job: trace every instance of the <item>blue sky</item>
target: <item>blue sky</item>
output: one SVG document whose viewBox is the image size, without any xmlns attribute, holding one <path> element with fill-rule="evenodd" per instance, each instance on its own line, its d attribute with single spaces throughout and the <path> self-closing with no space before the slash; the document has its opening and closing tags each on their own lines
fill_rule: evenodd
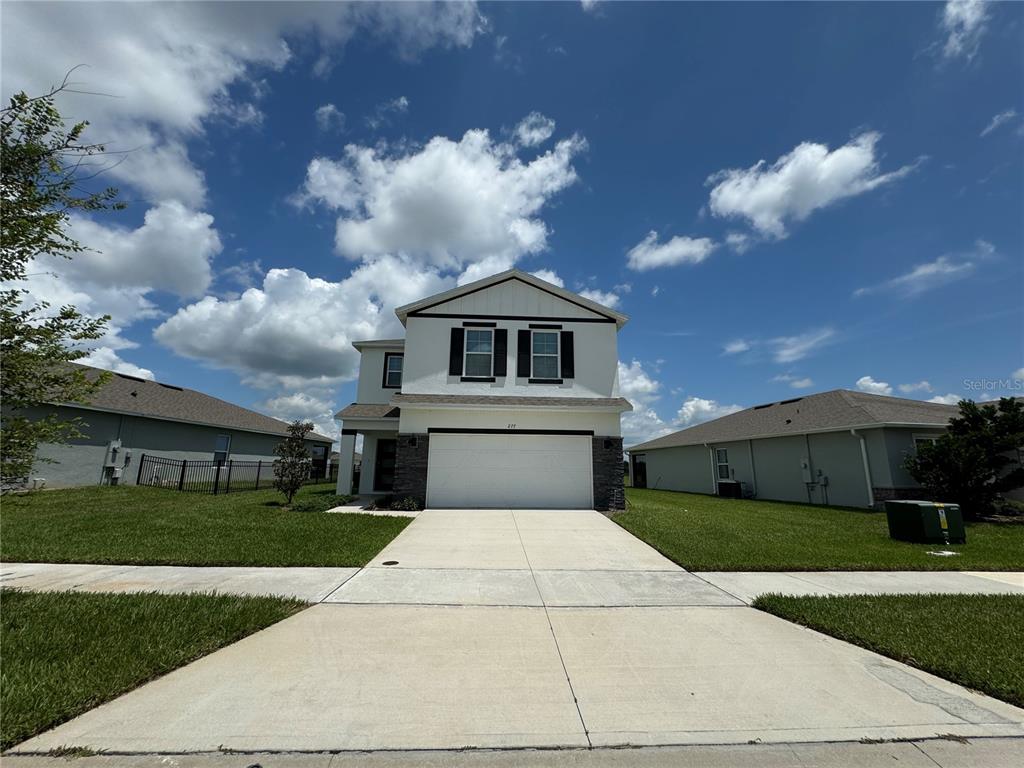
<svg viewBox="0 0 1024 768">
<path fill-rule="evenodd" d="M 198 389 L 285 418 L 304 417 L 329 430 L 331 413 L 354 399 L 357 359 L 351 340 L 398 333 L 393 306 L 512 265 L 551 276 L 632 316 L 619 343 L 621 384 L 637 409 L 623 424 L 628 443 L 745 406 L 840 387 L 927 399 L 1008 395 L 1024 363 L 1024 5 L 961 3 L 564 4 L 303 5 L 239 4 L 131 5 L 6 3 L 3 10 L 3 93 L 44 90 L 71 67 L 78 88 L 107 95 L 68 94 L 61 102 L 68 115 L 92 120 L 91 136 L 119 152 L 103 180 L 121 187 L 129 211 L 73 222 L 74 234 L 94 251 L 69 264 L 47 262 L 28 288 L 38 297 L 112 315 L 112 329 L 91 359 L 96 364 Z M 972 391 L 978 379 L 1004 384 Z"/>
</svg>

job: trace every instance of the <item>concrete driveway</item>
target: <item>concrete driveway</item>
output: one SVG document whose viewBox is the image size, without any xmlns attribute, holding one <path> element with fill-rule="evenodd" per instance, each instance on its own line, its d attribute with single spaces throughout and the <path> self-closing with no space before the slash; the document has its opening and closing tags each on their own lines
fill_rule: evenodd
<svg viewBox="0 0 1024 768">
<path fill-rule="evenodd" d="M 162 678 L 21 745 L 18 751 L 41 751 L 64 745 L 128 752 L 427 749 L 685 744 L 735 744 L 932 738 L 943 733 L 964 736 L 1024 736 L 1024 711 L 747 607 L 738 598 L 679 568 L 597 512 L 431 510 L 423 513 L 370 564 L 316 606 Z"/>
</svg>

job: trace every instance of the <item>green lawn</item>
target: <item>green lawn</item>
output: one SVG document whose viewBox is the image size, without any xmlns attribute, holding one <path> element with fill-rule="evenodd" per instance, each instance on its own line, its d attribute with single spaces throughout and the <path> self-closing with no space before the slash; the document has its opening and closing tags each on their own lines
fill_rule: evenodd
<svg viewBox="0 0 1024 768">
<path fill-rule="evenodd" d="M 297 511 L 323 509 L 335 502 L 333 485 L 305 486 L 296 497 L 293 511 L 281 507 L 282 495 L 273 491 L 249 491 L 216 496 L 145 487 L 97 487 L 5 496 L 0 504 L 0 560 L 11 562 L 39 562 L 267 566 L 363 566 L 406 526 L 407 518 Z"/>
<path fill-rule="evenodd" d="M 273 598 L 199 595 L 102 594 L 0 591 L 0 640 L 3 650 L 3 664 L 0 673 L 0 749 L 5 749 L 176 668 L 295 613 L 305 605 L 298 601 Z"/>
<path fill-rule="evenodd" d="M 1024 570 L 1024 524 L 968 523 L 966 545 L 948 547 L 962 554 L 955 557 L 936 557 L 925 554 L 944 546 L 912 544 L 890 540 L 884 512 L 750 500 L 737 500 L 693 494 L 627 488 L 628 510 L 612 518 L 620 525 L 688 570 L 756 571 L 761 570 Z"/>
<path fill-rule="evenodd" d="M 754 607 L 858 645 L 1019 706 L 1024 705 L 1024 595 L 909 595 L 802 597 L 763 595 L 754 602 Z"/>
</svg>

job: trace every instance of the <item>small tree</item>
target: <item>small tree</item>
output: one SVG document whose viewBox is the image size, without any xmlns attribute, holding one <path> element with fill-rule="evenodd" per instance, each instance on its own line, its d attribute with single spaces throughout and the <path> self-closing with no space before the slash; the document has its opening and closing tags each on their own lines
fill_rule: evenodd
<svg viewBox="0 0 1024 768">
<path fill-rule="evenodd" d="M 288 429 L 289 436 L 275 447 L 274 452 L 279 458 L 274 461 L 273 468 L 275 477 L 274 488 L 286 495 L 286 503 L 290 505 L 295 494 L 309 476 L 311 456 L 305 445 L 306 435 L 313 430 L 313 424 L 296 420 L 289 424 Z"/>
<path fill-rule="evenodd" d="M 977 517 L 991 510 L 997 497 L 1001 493 L 1024 486 L 1024 466 L 1021 461 L 1024 450 L 1024 402 L 1011 398 L 1003 398 L 996 404 L 978 404 L 971 401 L 960 401 L 960 414 L 951 419 L 948 432 L 933 443 L 920 445 L 915 456 L 908 456 L 903 465 L 913 477 L 932 493 L 936 500 L 958 503 L 966 516 Z"/>
<path fill-rule="evenodd" d="M 88 157 L 104 153 L 102 145 L 81 142 L 87 121 L 67 127 L 55 104 L 55 96 L 67 87 L 66 83 L 39 97 L 16 93 L 0 112 L 0 335 L 0 388 L 3 398 L 3 423 L 0 429 L 0 475 L 6 483 L 30 475 L 39 442 L 59 443 L 81 435 L 76 421 L 61 421 L 54 415 L 41 419 L 28 417 L 27 409 L 53 402 L 84 402 L 105 380 L 105 376 L 88 378 L 82 370 L 66 364 L 88 354 L 82 344 L 102 337 L 108 318 L 88 318 L 69 305 L 53 309 L 45 302 L 31 302 L 23 284 L 38 256 L 70 258 L 85 249 L 68 234 L 67 227 L 72 212 L 124 208 L 113 187 L 95 193 L 83 189 L 83 183 L 97 172 L 86 173 Z"/>
</svg>

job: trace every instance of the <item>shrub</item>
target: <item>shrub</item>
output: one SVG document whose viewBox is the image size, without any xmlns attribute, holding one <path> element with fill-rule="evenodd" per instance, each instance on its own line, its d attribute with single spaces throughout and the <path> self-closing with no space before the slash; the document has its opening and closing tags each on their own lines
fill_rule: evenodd
<svg viewBox="0 0 1024 768">
<path fill-rule="evenodd" d="M 423 509 L 423 506 L 417 498 L 413 497 L 406 497 L 400 500 L 394 501 L 389 508 L 396 511 L 419 511 Z"/>
</svg>

